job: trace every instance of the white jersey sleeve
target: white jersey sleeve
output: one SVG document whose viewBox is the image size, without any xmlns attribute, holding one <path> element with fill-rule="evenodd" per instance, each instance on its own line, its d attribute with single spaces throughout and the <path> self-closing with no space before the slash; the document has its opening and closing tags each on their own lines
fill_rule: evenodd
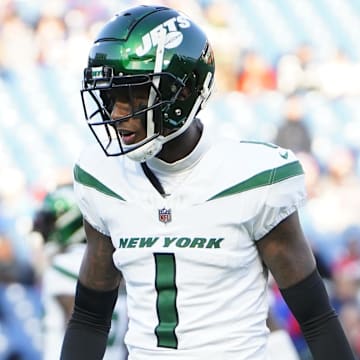
<svg viewBox="0 0 360 360">
<path fill-rule="evenodd" d="M 100 215 L 99 216 L 98 207 L 96 203 L 98 192 L 93 190 L 92 184 L 95 180 L 91 174 L 86 171 L 86 164 L 81 164 L 80 159 L 75 165 L 73 173 L 74 177 L 74 191 L 77 201 L 77 203 L 83 216 L 91 225 L 95 229 L 101 233 L 105 235 L 109 236 L 109 232 L 106 225 Z"/>
<path fill-rule="evenodd" d="M 217 186 L 217 189 L 212 189 L 216 194 L 210 199 L 225 199 L 231 196 L 240 200 L 233 203 L 240 210 L 244 212 L 243 218 L 247 218 L 246 224 L 250 237 L 255 241 L 259 240 L 289 215 L 294 212 L 304 204 L 307 196 L 305 187 L 304 172 L 299 161 L 292 151 L 269 143 L 244 141 L 239 144 L 230 143 L 219 145 L 226 149 L 225 153 L 229 154 L 227 159 L 222 161 L 217 173 L 222 175 L 222 180 L 210 185 L 209 188 Z M 243 202 L 247 202 L 245 210 Z M 222 154 L 218 150 L 216 154 Z"/>
<path fill-rule="evenodd" d="M 253 227 L 254 231 L 253 236 L 255 240 L 259 240 L 284 219 L 303 205 L 306 199 L 306 194 L 303 171 L 301 165 L 294 155 L 290 150 L 282 150 L 277 150 L 278 154 L 286 153 L 286 163 L 279 165 L 275 163 L 275 167 L 267 171 L 269 184 L 267 188 L 266 196 L 262 207 L 255 218 Z"/>
</svg>

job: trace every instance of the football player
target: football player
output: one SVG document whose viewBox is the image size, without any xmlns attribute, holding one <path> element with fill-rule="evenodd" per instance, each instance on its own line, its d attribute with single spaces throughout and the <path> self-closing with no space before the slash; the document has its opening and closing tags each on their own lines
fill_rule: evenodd
<svg viewBox="0 0 360 360">
<path fill-rule="evenodd" d="M 73 308 L 76 283 L 82 258 L 85 250 L 85 234 L 83 229 L 81 213 L 75 202 L 72 185 L 63 185 L 46 195 L 40 209 L 35 213 L 33 230 L 41 234 L 44 239 L 48 265 L 42 277 L 42 295 L 44 310 L 44 337 L 43 360 L 59 359 L 62 341 L 66 324 L 71 316 Z M 104 359 L 113 360 L 125 360 L 128 355 L 123 343 L 123 337 L 127 323 L 124 287 L 121 287 L 118 301 L 113 314 L 110 334 L 108 338 L 106 353 Z"/>
<path fill-rule="evenodd" d="M 316 270 L 314 257 L 300 227 L 297 209 L 305 202 L 304 175 L 300 163 L 291 151 L 269 144 L 254 142 L 241 142 L 212 137 L 198 117 L 213 88 L 215 71 L 214 56 L 206 35 L 189 17 L 173 9 L 161 6 L 137 6 L 118 13 L 104 26 L 95 39 L 89 55 L 81 92 L 87 122 L 98 143 L 85 147 L 74 168 L 75 191 L 84 220 L 87 243 L 77 286 L 74 310 L 64 338 L 61 360 L 101 359 L 105 349 L 111 318 L 121 279 L 126 281 L 129 324 L 125 338 L 130 360 L 165 359 L 190 359 L 267 360 L 266 346 L 269 331 L 266 325 L 268 310 L 267 288 L 268 270 L 272 273 L 286 301 L 299 322 L 315 360 L 353 359 L 353 355 L 336 314 L 331 306 L 321 278 Z"/>
</svg>

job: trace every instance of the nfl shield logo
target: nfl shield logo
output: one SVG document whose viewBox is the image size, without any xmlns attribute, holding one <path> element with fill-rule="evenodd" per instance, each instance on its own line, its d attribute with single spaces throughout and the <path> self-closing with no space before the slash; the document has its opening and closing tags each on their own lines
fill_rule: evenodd
<svg viewBox="0 0 360 360">
<path fill-rule="evenodd" d="M 165 223 L 167 223 L 171 221 L 171 209 L 170 209 L 163 208 L 158 210 L 159 217 L 159 221 Z"/>
</svg>

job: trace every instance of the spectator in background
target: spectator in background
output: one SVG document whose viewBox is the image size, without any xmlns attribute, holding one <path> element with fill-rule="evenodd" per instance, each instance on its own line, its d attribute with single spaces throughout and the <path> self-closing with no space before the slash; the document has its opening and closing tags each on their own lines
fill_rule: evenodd
<svg viewBox="0 0 360 360">
<path fill-rule="evenodd" d="M 344 241 L 346 248 L 335 260 L 332 267 L 333 279 L 332 302 L 338 313 L 348 339 L 357 358 L 360 359 L 360 231 L 359 227 L 353 226 L 344 231 Z"/>
<path fill-rule="evenodd" d="M 296 92 L 302 92 L 306 91 L 317 90 L 319 86 L 317 76 L 317 68 L 315 59 L 314 50 L 311 45 L 305 43 L 298 46 L 293 53 L 285 54 L 278 60 L 276 68 L 277 76 L 277 89 L 286 95 Z"/>
<path fill-rule="evenodd" d="M 35 285 L 35 274 L 34 270 L 29 263 L 24 262 L 17 258 L 14 248 L 12 239 L 5 233 L 0 233 L 0 283 L 9 283 L 16 282 L 21 283 L 27 285 Z"/>
<path fill-rule="evenodd" d="M 0 233 L 0 282 L 7 282 L 14 281 L 15 277 L 12 270 L 14 270 L 12 264 L 14 263 L 14 259 L 13 248 L 11 242 L 5 234 Z"/>
<path fill-rule="evenodd" d="M 354 154 L 348 147 L 342 146 L 334 147 L 328 155 L 328 162 L 325 164 L 326 168 L 319 185 L 319 195 L 308 203 L 307 208 L 314 225 L 323 233 L 336 235 L 341 237 L 344 231 L 349 227 L 359 223 L 360 203 L 360 180 L 356 173 L 356 159 Z"/>
<path fill-rule="evenodd" d="M 345 332 L 352 348 L 355 354 L 357 360 L 360 360 L 360 308 L 358 304 L 351 303 L 353 304 L 347 304 L 343 306 L 340 310 L 339 315 L 341 321 L 344 327 Z"/>
<path fill-rule="evenodd" d="M 237 15 L 238 11 L 236 2 L 229 0 L 213 0 L 204 2 L 207 4 L 203 6 L 203 12 L 206 21 L 202 22 L 212 44 L 214 52 L 217 57 L 217 72 L 215 75 L 216 80 L 215 85 L 216 89 L 216 93 L 222 94 L 236 90 L 237 80 L 236 74 L 239 67 L 239 54 L 244 47 L 244 34 L 239 28 L 239 19 Z M 188 9 L 184 12 L 193 14 Z"/>
<path fill-rule="evenodd" d="M 236 89 L 239 91 L 249 95 L 256 95 L 260 94 L 265 91 L 274 90 L 276 86 L 276 75 L 271 67 L 265 60 L 260 53 L 254 50 L 247 50 L 243 55 L 241 63 L 241 68 L 238 74 L 237 79 Z"/>
<path fill-rule="evenodd" d="M 274 143 L 282 147 L 291 149 L 296 153 L 311 153 L 312 138 L 304 119 L 303 105 L 299 96 L 300 95 L 293 94 L 286 99 L 284 109 L 284 120 L 278 129 L 274 139 Z"/>
<path fill-rule="evenodd" d="M 40 17 L 35 30 L 35 41 L 37 45 L 38 50 L 37 59 L 38 64 L 47 66 L 52 65 L 57 65 L 66 63 L 65 62 L 66 27 L 62 18 L 52 15 L 50 16 L 44 16 Z"/>
<path fill-rule="evenodd" d="M 331 302 L 337 312 L 340 313 L 342 309 L 347 305 L 354 305 L 359 306 L 359 282 L 360 278 L 358 273 L 352 273 L 344 271 L 337 271 L 333 273 L 333 287 L 331 291 Z"/>
<path fill-rule="evenodd" d="M 353 62 L 345 52 L 338 48 L 333 55 L 317 68 L 320 89 L 322 93 L 332 99 L 344 96 L 353 96 L 360 95 L 360 64 L 357 62 Z"/>
<path fill-rule="evenodd" d="M 344 235 L 344 243 L 345 247 L 344 251 L 340 254 L 338 256 L 335 260 L 332 268 L 334 273 L 345 272 L 351 274 L 358 274 L 360 280 L 360 228 L 357 226 L 351 226 L 345 230 Z"/>
<path fill-rule="evenodd" d="M 36 48 L 33 43 L 33 29 L 16 14 L 9 11 L 9 15 L 2 20 L 0 31 L 1 56 L 0 64 L 9 70 L 17 69 L 22 69 L 27 66 L 33 66 L 36 55 Z"/>
<path fill-rule="evenodd" d="M 321 177 L 321 168 L 319 162 L 315 156 L 311 152 L 307 151 L 303 152 L 298 150 L 297 155 L 303 167 L 305 175 L 305 182 L 307 194 L 309 199 L 319 196 L 319 188 Z"/>
<path fill-rule="evenodd" d="M 9 230 L 16 225 L 14 221 L 2 212 L 3 208 L 1 186 L 0 187 L 0 360 L 41 360 L 40 351 L 41 347 L 40 312 L 42 311 L 38 296 L 35 272 L 30 262 L 25 260 L 23 256 L 14 245 L 15 241 L 14 237 L 14 232 Z M 23 247 L 27 246 L 23 237 L 20 242 Z"/>
</svg>

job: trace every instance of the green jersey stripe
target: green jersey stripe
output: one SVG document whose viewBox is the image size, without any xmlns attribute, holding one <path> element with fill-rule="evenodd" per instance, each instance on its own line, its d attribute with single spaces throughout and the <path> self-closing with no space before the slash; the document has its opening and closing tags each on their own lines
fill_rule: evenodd
<svg viewBox="0 0 360 360">
<path fill-rule="evenodd" d="M 157 310 L 159 322 L 155 329 L 155 333 L 157 337 L 159 347 L 173 348 L 176 349 L 178 345 L 175 329 L 178 324 L 178 315 L 176 305 L 177 290 L 176 283 L 176 271 L 174 254 L 168 253 L 155 253 L 154 255 L 156 270 L 155 286 L 157 291 Z"/>
<path fill-rule="evenodd" d="M 264 171 L 250 178 L 227 189 L 219 193 L 208 199 L 208 201 L 235 194 L 251 190 L 257 188 L 273 184 L 287 179 L 293 177 L 300 175 L 304 173 L 301 165 L 298 160 L 280 167 Z"/>
<path fill-rule="evenodd" d="M 95 189 L 100 192 L 123 201 L 127 201 L 124 198 L 117 194 L 102 183 L 90 174 L 88 173 L 79 166 L 75 164 L 74 171 L 74 177 L 76 181 L 86 186 L 91 187 Z"/>
</svg>

